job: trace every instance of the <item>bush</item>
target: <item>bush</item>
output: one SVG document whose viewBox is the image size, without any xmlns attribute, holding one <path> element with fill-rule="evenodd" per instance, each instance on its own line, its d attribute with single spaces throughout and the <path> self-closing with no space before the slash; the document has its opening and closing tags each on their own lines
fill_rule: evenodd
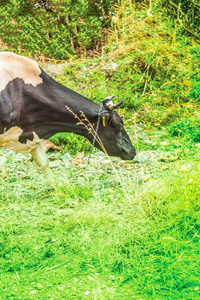
<svg viewBox="0 0 200 300">
<path fill-rule="evenodd" d="M 199 25 L 200 23 L 200 5 L 198 1 L 188 0 L 170 0 L 172 1 L 164 0 L 160 0 L 159 2 L 159 6 L 161 6 L 164 11 L 170 16 L 173 23 L 177 26 L 180 31 L 196 37 L 199 39 L 200 29 Z"/>
<path fill-rule="evenodd" d="M 83 137 L 75 134 L 69 133 L 57 133 L 57 134 L 50 138 L 50 141 L 59 146 L 63 146 L 65 147 L 64 151 L 67 151 L 70 155 L 74 155 L 78 153 L 79 152 L 85 151 L 88 154 L 91 148 L 91 146 L 90 142 Z"/>
<path fill-rule="evenodd" d="M 113 11 L 113 7 L 117 0 L 108 1 L 92 0 L 80 1 L 64 0 L 59 1 L 55 0 L 19 0 L 8 2 L 0 0 L 0 7 L 1 19 L 0 23 L 1 35 L 1 39 L 10 47 L 16 50 L 24 49 L 33 55 L 41 53 L 47 57 L 52 57 L 58 59 L 66 59 L 81 50 L 98 49 L 102 43 L 105 36 L 105 28 L 110 26 Z"/>
<path fill-rule="evenodd" d="M 169 133 L 173 136 L 183 136 L 187 138 L 188 139 L 190 139 L 195 142 L 200 142 L 200 116 L 192 118 L 191 117 L 187 117 L 178 121 L 179 122 L 174 123 L 170 126 L 168 128 Z"/>
</svg>

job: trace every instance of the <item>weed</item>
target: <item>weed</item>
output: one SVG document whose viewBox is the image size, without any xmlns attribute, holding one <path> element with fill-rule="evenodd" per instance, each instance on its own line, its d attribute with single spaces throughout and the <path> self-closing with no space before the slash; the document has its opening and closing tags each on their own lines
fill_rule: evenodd
<svg viewBox="0 0 200 300">
<path fill-rule="evenodd" d="M 169 133 L 173 136 L 181 136 L 186 137 L 184 138 L 193 142 L 200 142 L 200 119 L 198 115 L 197 116 L 189 117 L 184 118 L 170 125 L 168 128 Z"/>
</svg>

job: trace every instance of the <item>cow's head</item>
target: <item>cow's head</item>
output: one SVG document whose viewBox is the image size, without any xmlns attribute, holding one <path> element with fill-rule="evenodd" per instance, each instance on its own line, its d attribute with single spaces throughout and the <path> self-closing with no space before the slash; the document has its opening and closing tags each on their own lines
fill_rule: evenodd
<svg viewBox="0 0 200 300">
<path fill-rule="evenodd" d="M 104 99 L 101 110 L 100 117 L 101 118 L 98 131 L 98 135 L 100 139 L 103 144 L 108 155 L 111 156 L 119 157 L 124 160 L 132 160 L 136 153 L 135 149 L 132 144 L 129 137 L 124 128 L 122 119 L 115 110 L 122 104 L 123 100 L 117 104 L 113 104 L 112 99 L 115 96 L 111 96 Z M 99 149 L 104 151 L 96 140 L 95 146 Z"/>
</svg>

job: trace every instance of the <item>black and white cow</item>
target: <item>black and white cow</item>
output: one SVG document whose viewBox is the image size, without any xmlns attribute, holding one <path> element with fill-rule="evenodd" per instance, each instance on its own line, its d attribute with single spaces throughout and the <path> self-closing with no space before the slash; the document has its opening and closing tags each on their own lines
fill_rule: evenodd
<svg viewBox="0 0 200 300">
<path fill-rule="evenodd" d="M 38 65 L 35 61 L 19 55 L 9 52 L 0 52 L 0 147 L 11 149 L 16 152 L 29 153 L 31 154 L 35 162 L 41 169 L 47 179 L 53 181 L 53 175 L 48 165 L 48 160 L 41 142 L 43 138 L 46 139 L 59 132 L 72 132 L 85 137 L 91 142 L 93 141 L 93 136 L 86 126 L 77 120 L 74 115 L 77 115 L 80 119 L 83 112 L 90 123 L 96 128 L 98 117 L 100 121 L 98 129 L 98 135 L 102 143 L 95 142 L 95 147 L 105 152 L 109 155 L 119 157 L 125 160 L 131 160 L 135 155 L 135 150 L 123 126 L 122 120 L 115 110 L 119 105 L 114 105 L 109 97 L 100 105 L 71 90 L 57 82 L 47 75 Z"/>
</svg>

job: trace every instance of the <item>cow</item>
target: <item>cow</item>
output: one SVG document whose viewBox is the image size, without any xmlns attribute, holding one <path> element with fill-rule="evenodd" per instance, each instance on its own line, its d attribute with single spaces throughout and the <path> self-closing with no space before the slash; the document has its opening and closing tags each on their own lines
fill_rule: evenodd
<svg viewBox="0 0 200 300">
<path fill-rule="evenodd" d="M 105 98 L 101 104 L 96 103 L 68 88 L 53 79 L 49 76 L 40 68 L 36 62 L 26 57 L 5 51 L 0 53 L 0 147 L 11 149 L 16 152 L 25 153 L 30 153 L 34 161 L 40 168 L 47 180 L 54 181 L 54 177 L 49 167 L 49 162 L 42 144 L 42 139 L 47 139 L 59 132 L 71 132 L 83 136 L 89 140 L 95 147 L 111 156 L 119 157 L 124 160 L 132 160 L 136 153 L 128 135 L 123 126 L 123 121 L 115 110 L 121 105 L 122 101 L 117 104 L 113 104 L 112 100 L 113 96 Z M 96 134 L 92 128 L 96 129 Z"/>
</svg>

